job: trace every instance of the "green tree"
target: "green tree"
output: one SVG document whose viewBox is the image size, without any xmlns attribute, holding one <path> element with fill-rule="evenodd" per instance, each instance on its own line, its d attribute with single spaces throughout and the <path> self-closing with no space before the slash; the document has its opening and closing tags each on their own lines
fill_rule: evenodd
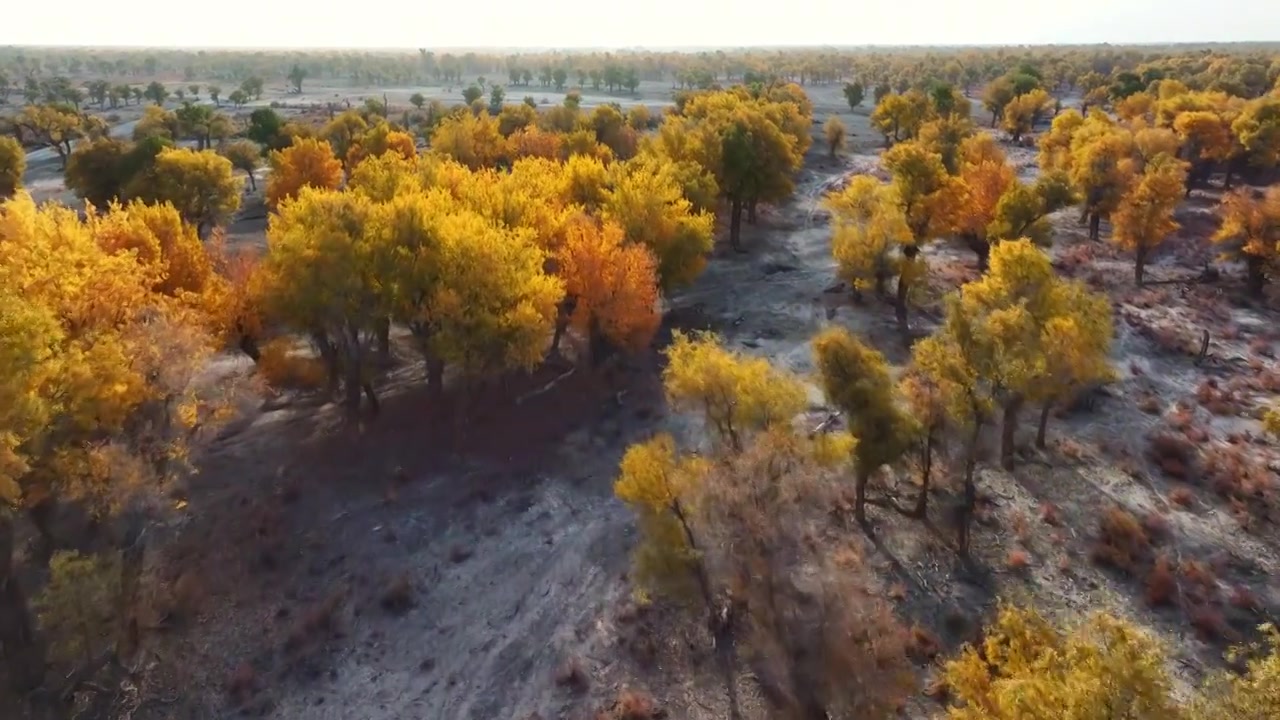
<svg viewBox="0 0 1280 720">
<path fill-rule="evenodd" d="M 298 64 L 294 64 L 288 73 L 287 78 L 292 85 L 295 92 L 302 93 L 302 85 L 304 80 L 308 74 L 305 68 Z"/>
<path fill-rule="evenodd" d="M 250 184 L 250 189 L 256 192 L 255 170 L 262 164 L 262 149 L 257 143 L 247 139 L 241 139 L 229 143 L 221 149 L 220 153 L 230 161 L 233 168 L 245 172 Z"/>
<path fill-rule="evenodd" d="M 473 104 L 482 97 L 484 93 L 482 88 L 476 84 L 472 84 L 463 90 L 463 98 L 466 104 L 469 106 Z"/>
<path fill-rule="evenodd" d="M 170 94 L 163 84 L 157 81 L 152 81 L 147 87 L 143 94 L 145 98 L 151 100 L 157 105 L 162 105 Z"/>
<path fill-rule="evenodd" d="M 861 104 L 865 96 L 865 90 L 863 85 L 857 81 L 850 83 L 846 83 L 843 88 L 843 93 L 851 110 L 856 110 Z"/>
</svg>

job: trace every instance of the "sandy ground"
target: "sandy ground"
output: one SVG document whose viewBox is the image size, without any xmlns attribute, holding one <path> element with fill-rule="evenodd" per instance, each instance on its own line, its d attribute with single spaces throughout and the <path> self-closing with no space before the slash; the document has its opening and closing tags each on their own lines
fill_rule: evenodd
<svg viewBox="0 0 1280 720">
<path fill-rule="evenodd" d="M 723 692 L 707 672 L 707 656 L 683 625 L 635 617 L 626 576 L 634 531 L 629 514 L 611 495 L 618 461 L 627 444 L 665 429 L 696 440 L 696 423 L 665 411 L 657 378 L 658 358 L 643 356 L 602 374 L 575 372 L 546 394 L 528 395 L 563 375 L 564 368 L 545 368 L 477 400 L 485 412 L 460 433 L 420 396 L 420 370 L 402 348 L 402 364 L 384 382 L 388 398 L 381 418 L 364 429 L 339 424 L 333 409 L 289 394 L 246 412 L 203 456 L 162 574 L 195 573 L 204 588 L 195 623 L 161 636 L 156 684 L 182 701 L 136 717 L 228 718 L 246 714 L 290 720 L 339 720 L 587 718 L 625 684 L 650 690 L 674 718 L 723 718 Z M 982 510 L 973 541 L 978 571 L 957 565 L 947 518 L 954 485 L 942 478 L 929 525 L 875 512 L 869 558 L 891 588 L 904 622 L 926 628 L 949 650 L 972 637 L 999 597 L 1031 601 L 1064 620 L 1100 607 L 1135 617 L 1174 647 L 1179 677 L 1190 680 L 1220 655 L 1224 638 L 1198 638 L 1180 607 L 1151 611 L 1143 605 L 1141 583 L 1093 565 L 1088 558 L 1100 512 L 1114 504 L 1161 515 L 1171 528 L 1159 551 L 1212 565 L 1223 596 L 1243 586 L 1260 599 L 1257 610 L 1222 606 L 1232 633 L 1242 633 L 1280 607 L 1277 518 L 1265 515 L 1245 532 L 1231 507 L 1207 489 L 1164 476 L 1145 458 L 1148 432 L 1168 427 L 1181 402 L 1208 432 L 1203 447 L 1227 447 L 1231 433 L 1258 433 L 1254 419 L 1209 414 L 1194 397 L 1208 378 L 1226 382 L 1250 362 L 1276 373 L 1275 311 L 1242 307 L 1214 286 L 1168 286 L 1132 291 L 1128 259 L 1085 240 L 1072 212 L 1057 216 L 1056 263 L 1116 297 L 1115 383 L 1092 410 L 1053 419 L 1050 449 L 1023 448 L 1018 471 L 982 470 Z M 798 179 L 796 196 L 743 230 L 748 254 L 718 253 L 694 286 L 670 298 L 666 328 L 712 328 L 730 345 L 807 375 L 814 370 L 807 340 L 828 322 L 852 328 L 901 366 L 908 358 L 887 303 L 856 304 L 835 285 L 828 221 L 818 201 L 849 174 L 876 170 L 879 140 L 833 87 L 812 88 L 817 134 L 826 115 L 837 112 L 855 134 L 853 148 L 836 162 L 827 159 L 818 139 Z M 1194 275 L 1206 253 L 1196 215 L 1209 200 L 1200 197 L 1184 208 L 1188 229 L 1153 258 L 1150 274 L 1165 279 Z M 929 250 L 934 289 L 912 322 L 917 334 L 939 320 L 937 296 L 976 274 L 971 254 L 940 244 Z M 1214 330 L 1207 362 L 1194 363 L 1199 327 Z M 586 686 L 556 682 L 566 663 L 580 667 Z M 1179 487 L 1195 491 L 1189 507 L 1174 507 L 1167 498 Z M 1276 463 L 1274 445 L 1245 444 L 1264 463 Z M 907 714 L 925 718 L 939 708 L 920 698 Z M 1026 570 L 1007 565 L 1014 548 L 1029 553 Z M 1025 169 L 1029 152 L 1008 148 L 1012 161 Z M 812 413 L 824 414 L 822 397 L 814 390 Z M 1080 266 L 1071 259 L 1087 251 L 1092 262 Z M 243 241 L 262 241 L 245 225 Z M 1041 522 L 1048 506 L 1056 524 Z"/>
</svg>

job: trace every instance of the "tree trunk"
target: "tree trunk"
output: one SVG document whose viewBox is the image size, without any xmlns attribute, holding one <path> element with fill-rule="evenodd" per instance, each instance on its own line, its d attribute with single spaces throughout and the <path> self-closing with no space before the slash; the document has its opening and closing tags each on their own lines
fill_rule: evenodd
<svg viewBox="0 0 1280 720">
<path fill-rule="evenodd" d="M 53 531 L 53 516 L 57 506 L 51 497 L 47 496 L 30 505 L 27 515 L 38 534 L 38 546 L 35 552 L 35 560 L 47 564 L 57 546 Z"/>
<path fill-rule="evenodd" d="M 14 695 L 25 696 L 42 684 L 46 665 L 45 649 L 36 634 L 34 621 L 28 599 L 20 584 L 13 564 L 14 548 L 14 532 L 12 515 L 0 509 L 0 666 Z"/>
<path fill-rule="evenodd" d="M 361 374 L 361 368 L 349 354 L 345 364 L 345 377 L 343 385 L 344 395 L 344 408 L 348 416 L 352 418 L 357 417 L 360 409 L 362 385 Z"/>
<path fill-rule="evenodd" d="M 1148 251 L 1146 247 L 1140 245 L 1136 250 L 1135 255 L 1134 275 L 1136 287 L 1143 287 L 1146 259 Z"/>
<path fill-rule="evenodd" d="M 1246 281 L 1247 285 L 1247 292 L 1250 297 L 1257 299 L 1262 297 L 1266 280 L 1265 263 L 1261 256 L 1250 253 L 1245 255 L 1247 275 Z"/>
<path fill-rule="evenodd" d="M 757 205 L 758 203 L 757 199 L 753 198 L 747 203 L 747 220 L 748 224 L 755 225 L 757 222 Z"/>
<path fill-rule="evenodd" d="M 1022 396 L 1016 396 L 1004 404 L 1001 433 L 1001 465 L 1006 470 L 1012 470 L 1014 466 L 1015 437 L 1016 433 L 1018 414 L 1024 402 Z"/>
<path fill-rule="evenodd" d="M 577 301 L 576 297 L 566 296 L 560 304 L 558 308 L 552 341 L 550 349 L 550 355 L 559 357 L 560 353 L 559 345 L 575 310 Z"/>
<path fill-rule="evenodd" d="M 369 402 L 372 414 L 376 417 L 380 412 L 380 403 L 373 385 L 369 380 L 361 384 L 364 393 Z"/>
<path fill-rule="evenodd" d="M 1094 211 L 1089 214 L 1089 239 L 1096 242 L 1100 240 L 1100 213 Z"/>
<path fill-rule="evenodd" d="M 329 339 L 326 332 L 322 330 L 312 332 L 312 341 L 320 355 L 326 367 L 328 378 L 328 390 L 331 395 L 338 393 L 341 382 L 341 363 L 336 348 Z"/>
<path fill-rule="evenodd" d="M 974 475 L 976 466 L 977 454 L 977 448 L 981 431 L 981 424 L 975 420 L 971 436 L 967 446 L 964 473 L 964 493 L 957 524 L 958 538 L 958 552 L 963 557 L 968 557 L 970 542 L 970 528 L 976 506 L 977 495 Z"/>
<path fill-rule="evenodd" d="M 383 363 L 389 363 L 391 358 L 390 341 L 390 317 L 384 317 L 378 319 L 375 323 L 375 329 L 377 340 L 377 350 L 379 361 Z"/>
<path fill-rule="evenodd" d="M 996 112 L 992 110 L 992 114 L 990 124 L 990 128 L 995 128 L 996 126 L 998 117 Z"/>
<path fill-rule="evenodd" d="M 924 519 L 927 515 L 928 498 L 931 485 L 931 474 L 933 458 L 934 435 L 931 431 L 926 434 L 923 450 L 921 486 L 915 507 L 912 512 L 912 516 Z"/>
<path fill-rule="evenodd" d="M 731 200 L 730 217 L 730 232 L 729 236 L 731 248 L 741 253 L 742 249 L 740 243 L 741 218 L 743 206 L 742 200 L 736 197 Z"/>
<path fill-rule="evenodd" d="M 991 247 L 989 243 L 973 234 L 965 234 L 964 239 L 965 243 L 970 250 L 975 253 L 977 260 L 978 268 L 981 273 L 986 273 L 989 266 L 989 260 Z"/>
<path fill-rule="evenodd" d="M 905 275 L 899 274 L 898 279 L 895 300 L 895 313 L 900 332 L 905 337 L 909 334 L 908 311 L 909 283 L 906 279 Z"/>
<path fill-rule="evenodd" d="M 251 189 L 251 191 L 256 192 L 256 181 L 254 173 L 251 169 L 247 174 Z"/>
<path fill-rule="evenodd" d="M 239 337 L 238 348 L 256 364 L 261 358 L 261 352 L 257 342 L 257 339 L 247 333 L 241 332 Z"/>
<path fill-rule="evenodd" d="M 429 355 L 426 359 L 427 385 L 429 397 L 435 401 L 443 397 L 443 376 L 445 368 L 445 364 L 444 360 Z"/>
<path fill-rule="evenodd" d="M 1053 404 L 1053 398 L 1049 398 L 1044 403 L 1041 409 L 1035 443 L 1036 447 L 1043 449 L 1046 445 L 1046 434 L 1048 421 Z"/>
</svg>

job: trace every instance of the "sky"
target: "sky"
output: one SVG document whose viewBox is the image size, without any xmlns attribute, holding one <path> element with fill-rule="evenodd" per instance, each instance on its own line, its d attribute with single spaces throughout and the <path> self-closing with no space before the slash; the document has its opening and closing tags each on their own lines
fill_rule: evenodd
<svg viewBox="0 0 1280 720">
<path fill-rule="evenodd" d="M 993 0 L 792 0 L 753 2 L 749 0 L 641 0 L 627 3 L 596 0 L 494 0 L 442 3 L 438 0 L 378 0 L 371 2 L 320 0 L 223 0 L 205 5 L 159 0 L 60 0 L 56 19 L 40 1 L 10 0 L 0 12 L 0 45 L 110 45 L 121 46 L 438 48 L 483 47 L 593 48 L 776 45 L 1136 43 L 1280 40 L 1280 0 Z"/>
</svg>

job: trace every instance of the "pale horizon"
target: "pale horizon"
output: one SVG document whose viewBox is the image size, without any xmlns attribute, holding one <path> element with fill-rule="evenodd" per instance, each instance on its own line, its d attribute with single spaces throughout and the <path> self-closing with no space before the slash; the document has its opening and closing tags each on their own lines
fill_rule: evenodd
<svg viewBox="0 0 1280 720">
<path fill-rule="evenodd" d="M 361 14 L 359 4 L 322 2 L 299 6 L 247 0 L 224 0 L 204 19 L 198 9 L 175 16 L 172 3 L 155 0 L 119 0 L 113 3 L 68 0 L 58 6 L 60 21 L 50 23 L 48 9 L 30 2 L 4 10 L 0 45 L 215 49 L 405 50 L 414 48 L 543 50 L 632 49 L 668 50 L 714 48 L 783 47 L 1050 45 L 1272 42 L 1280 25 L 1280 3 L 1257 0 L 1223 0 L 1213 3 L 1184 0 L 1124 2 L 1085 0 L 1062 6 L 1016 0 L 977 0 L 963 4 L 941 0 L 928 0 L 863 7 L 832 0 L 800 0 L 758 13 L 743 12 L 744 4 L 727 0 L 653 0 L 631 8 L 606 8 L 586 0 L 561 0 L 551 5 L 535 5 L 523 0 L 491 0 L 482 6 L 421 4 L 396 0 L 380 4 L 376 15 Z"/>
</svg>

